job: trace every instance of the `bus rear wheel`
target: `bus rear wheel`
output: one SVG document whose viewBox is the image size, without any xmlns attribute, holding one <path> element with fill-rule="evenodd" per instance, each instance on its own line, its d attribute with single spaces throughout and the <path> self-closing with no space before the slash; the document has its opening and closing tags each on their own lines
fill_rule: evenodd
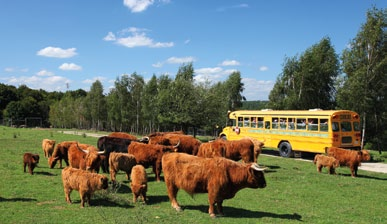
<svg viewBox="0 0 387 224">
<path fill-rule="evenodd" d="M 294 156 L 294 153 L 291 146 L 289 142 L 282 142 L 279 146 L 279 150 L 280 156 L 289 158 Z"/>
</svg>

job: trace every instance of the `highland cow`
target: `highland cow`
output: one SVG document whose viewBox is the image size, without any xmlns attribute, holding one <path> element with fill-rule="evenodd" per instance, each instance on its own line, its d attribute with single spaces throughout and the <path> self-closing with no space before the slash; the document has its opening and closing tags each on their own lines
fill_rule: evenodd
<svg viewBox="0 0 387 224">
<path fill-rule="evenodd" d="M 126 172 L 126 176 L 129 181 L 130 177 L 130 176 L 132 169 L 136 164 L 136 158 L 131 154 L 125 153 L 111 152 L 110 155 L 109 160 L 109 164 L 111 181 L 112 181 L 114 185 L 116 182 L 116 175 L 119 170 Z"/>
<path fill-rule="evenodd" d="M 79 191 L 80 196 L 81 200 L 81 207 L 83 208 L 86 202 L 91 206 L 90 200 L 93 193 L 98 190 L 107 189 L 108 187 L 108 178 L 101 174 L 91 173 L 87 171 L 74 168 L 70 167 L 65 167 L 62 171 L 62 180 L 64 189 L 65 197 L 66 202 L 70 204 L 72 203 L 70 195 L 73 190 Z"/>
<path fill-rule="evenodd" d="M 133 195 L 133 202 L 135 203 L 139 197 L 141 198 L 144 203 L 146 203 L 147 182 L 147 175 L 145 169 L 142 165 L 136 165 L 132 168 L 131 177 L 131 184 L 130 184 Z"/>
<path fill-rule="evenodd" d="M 328 173 L 331 174 L 336 174 L 334 169 L 340 166 L 339 160 L 336 159 L 336 158 L 329 156 L 322 155 L 320 154 L 316 154 L 314 158 L 314 164 L 316 164 L 317 170 L 320 174 L 322 170 L 322 167 L 326 167 L 328 169 Z"/>
<path fill-rule="evenodd" d="M 33 175 L 33 171 L 34 169 L 38 164 L 40 159 L 38 154 L 26 153 L 23 156 L 24 172 L 26 172 L 26 166 L 28 166 L 29 173 L 32 175 Z"/>
<path fill-rule="evenodd" d="M 335 147 L 326 147 L 325 150 L 326 151 L 328 156 L 331 156 L 339 160 L 340 166 L 346 166 L 350 168 L 352 177 L 356 177 L 357 175 L 358 167 L 361 166 L 361 162 L 364 161 L 369 161 L 370 159 L 370 155 L 368 151 L 366 150 L 349 150 L 341 148 Z"/>
<path fill-rule="evenodd" d="M 51 157 L 53 153 L 56 141 L 54 140 L 47 139 L 43 139 L 42 142 L 42 147 L 44 154 L 45 158 Z"/>
</svg>

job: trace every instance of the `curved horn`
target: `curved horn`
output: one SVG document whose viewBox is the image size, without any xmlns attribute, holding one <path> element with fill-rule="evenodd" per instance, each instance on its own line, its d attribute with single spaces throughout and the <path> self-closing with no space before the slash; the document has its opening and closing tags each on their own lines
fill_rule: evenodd
<svg viewBox="0 0 387 224">
<path fill-rule="evenodd" d="M 87 154 L 90 152 L 79 147 L 78 143 L 77 141 L 76 145 L 78 149 L 79 150 L 80 150 Z"/>
<path fill-rule="evenodd" d="M 253 169 L 258 171 L 262 171 L 266 170 L 266 167 L 258 167 L 260 166 L 256 163 L 253 163 L 250 167 Z"/>
<path fill-rule="evenodd" d="M 105 154 L 105 150 L 103 151 L 97 151 L 97 154 L 100 155 Z"/>
<path fill-rule="evenodd" d="M 173 148 L 177 148 L 180 144 L 180 138 L 178 142 L 174 147 L 173 145 Z"/>
</svg>

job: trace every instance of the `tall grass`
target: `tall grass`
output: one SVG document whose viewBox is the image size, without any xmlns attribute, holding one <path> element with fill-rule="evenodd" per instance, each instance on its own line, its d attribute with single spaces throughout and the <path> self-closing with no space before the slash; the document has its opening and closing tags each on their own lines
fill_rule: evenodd
<svg viewBox="0 0 387 224">
<path fill-rule="evenodd" d="M 244 189 L 238 192 L 234 199 L 224 200 L 224 211 L 226 216 L 212 219 L 208 215 L 207 194 L 199 194 L 192 197 L 183 191 L 179 192 L 178 199 L 184 210 L 183 212 L 177 212 L 171 208 L 164 182 L 156 182 L 151 169 L 147 169 L 149 179 L 148 196 L 148 204 L 139 203 L 133 203 L 129 183 L 125 178 L 125 174 L 121 171 L 117 176 L 120 185 L 114 189 L 110 186 L 108 190 L 96 192 L 92 200 L 92 206 L 80 207 L 80 199 L 77 191 L 73 191 L 71 195 L 74 204 L 66 204 L 61 179 L 61 168 L 49 169 L 41 147 L 41 141 L 45 138 L 54 139 L 58 142 L 69 140 L 73 140 L 96 145 L 97 138 L 84 135 L 68 135 L 59 130 L 17 129 L 0 126 L 0 171 L 1 175 L 0 186 L 0 223 L 7 223 L 384 223 L 387 219 L 387 201 L 386 197 L 387 187 L 387 175 L 359 170 L 359 178 L 351 178 L 349 168 L 337 168 L 338 175 L 328 175 L 325 169 L 322 174 L 317 173 L 314 163 L 290 159 L 260 155 L 259 164 L 269 167 L 266 173 L 267 188 L 261 189 Z M 32 152 L 41 154 L 41 160 L 33 175 L 23 172 L 22 158 L 23 152 Z"/>
</svg>

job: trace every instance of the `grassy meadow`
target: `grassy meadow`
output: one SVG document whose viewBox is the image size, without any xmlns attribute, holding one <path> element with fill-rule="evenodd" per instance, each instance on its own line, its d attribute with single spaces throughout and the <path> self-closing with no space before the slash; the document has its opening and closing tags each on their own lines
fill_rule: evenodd
<svg viewBox="0 0 387 224">
<path fill-rule="evenodd" d="M 67 134 L 60 130 L 50 129 L 18 129 L 0 126 L 0 217 L 1 223 L 157 223 L 341 223 L 385 223 L 387 219 L 387 174 L 376 173 L 358 170 L 359 178 L 351 178 L 349 169 L 344 167 L 336 169 L 337 175 L 328 175 L 325 168 L 321 174 L 317 173 L 314 163 L 264 155 L 259 156 L 259 164 L 269 167 L 265 175 L 267 183 L 267 187 L 263 189 L 242 189 L 233 199 L 225 200 L 223 204 L 225 216 L 213 219 L 207 214 L 208 207 L 207 194 L 199 194 L 192 197 L 183 191 L 178 192 L 178 200 L 184 211 L 178 212 L 171 208 L 164 182 L 156 182 L 151 169 L 147 169 L 148 175 L 148 204 L 139 203 L 133 203 L 131 190 L 123 172 L 119 172 L 117 179 L 120 183 L 120 187 L 113 189 L 110 185 L 107 191 L 97 191 L 91 200 L 92 207 L 80 208 L 80 200 L 78 191 L 73 191 L 71 195 L 74 204 L 66 204 L 61 179 L 61 168 L 49 169 L 41 147 L 42 138 L 54 139 L 58 142 L 69 140 L 76 140 L 80 142 L 96 145 L 97 139 L 86 134 L 77 135 Z M 34 170 L 35 174 L 24 173 L 22 157 L 25 152 L 40 153 L 40 165 Z"/>
</svg>

